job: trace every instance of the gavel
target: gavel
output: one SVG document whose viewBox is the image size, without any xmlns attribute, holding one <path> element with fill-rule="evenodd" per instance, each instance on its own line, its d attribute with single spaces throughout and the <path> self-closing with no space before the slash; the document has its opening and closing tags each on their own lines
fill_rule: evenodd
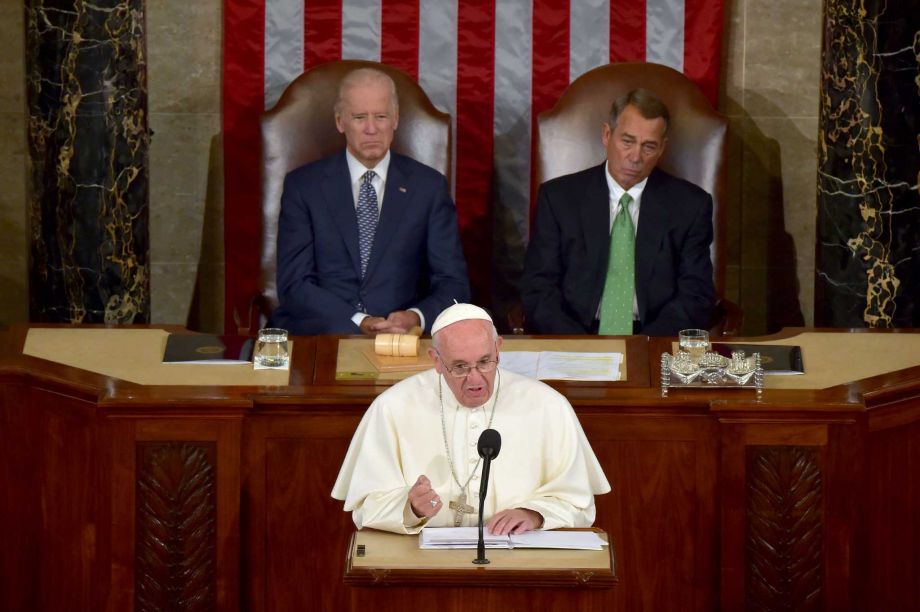
<svg viewBox="0 0 920 612">
<path fill-rule="evenodd" d="M 417 357 L 420 344 L 419 334 L 413 332 L 421 329 L 415 328 L 407 334 L 379 334 L 375 337 L 374 350 L 377 355 L 401 357 Z"/>
</svg>

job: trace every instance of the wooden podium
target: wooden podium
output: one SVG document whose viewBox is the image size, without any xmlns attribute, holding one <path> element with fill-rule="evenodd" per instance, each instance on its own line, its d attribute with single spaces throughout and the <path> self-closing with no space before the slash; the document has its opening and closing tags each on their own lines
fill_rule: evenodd
<svg viewBox="0 0 920 612">
<path fill-rule="evenodd" d="M 0 553 L 0 610 L 102 612 L 191 609 L 266 612 L 294 610 L 521 610 L 527 612 L 661 610 L 920 610 L 920 486 L 920 333 L 798 329 L 775 337 L 744 340 L 802 345 L 806 375 L 769 378 L 762 398 L 746 390 L 673 390 L 663 398 L 658 383 L 661 351 L 672 351 L 672 340 L 641 337 L 565 339 L 579 347 L 618 342 L 626 356 L 625 381 L 592 383 L 551 382 L 572 404 L 614 491 L 596 498 L 596 524 L 616 546 L 616 585 L 597 588 L 604 576 L 577 569 L 559 580 L 534 572 L 494 586 L 499 566 L 459 577 L 466 587 L 424 584 L 425 572 L 413 572 L 412 583 L 398 583 L 402 570 L 345 568 L 355 524 L 330 493 L 352 435 L 367 407 L 393 380 L 370 377 L 358 362 L 339 369 L 342 347 L 360 339 L 329 337 L 295 338 L 290 376 L 279 382 L 272 373 L 239 366 L 162 366 L 162 332 L 152 328 L 107 329 L 65 328 L 47 354 L 33 346 L 46 334 L 23 327 L 0 333 L 0 523 L 5 531 Z M 526 350 L 549 339 L 506 341 L 505 350 Z"/>
<path fill-rule="evenodd" d="M 572 610 L 604 610 L 611 599 L 606 592 L 616 584 L 615 557 L 612 543 L 600 551 L 531 549 L 486 549 L 489 565 L 473 565 L 476 549 L 442 550 L 420 550 L 417 536 L 400 535 L 371 530 L 354 531 L 346 557 L 344 583 L 349 586 L 351 610 L 404 611 L 411 602 L 435 602 L 439 612 L 469 610 L 505 610 L 524 609 L 523 605 L 530 598 L 551 599 L 563 597 Z M 606 532 L 595 530 L 606 540 Z"/>
</svg>

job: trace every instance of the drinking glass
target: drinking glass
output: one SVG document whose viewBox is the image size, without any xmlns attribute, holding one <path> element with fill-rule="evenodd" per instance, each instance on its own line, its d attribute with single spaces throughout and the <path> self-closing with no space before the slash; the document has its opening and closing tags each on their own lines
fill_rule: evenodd
<svg viewBox="0 0 920 612">
<path fill-rule="evenodd" d="M 264 367 L 284 367 L 288 365 L 289 356 L 288 349 L 288 334 L 287 330 L 276 328 L 267 328 L 259 330 L 254 353 L 254 363 L 259 366 Z"/>
<path fill-rule="evenodd" d="M 687 352 L 694 363 L 699 363 L 705 353 L 709 350 L 710 344 L 708 331 L 701 329 L 688 329 L 679 331 L 679 350 Z"/>
</svg>

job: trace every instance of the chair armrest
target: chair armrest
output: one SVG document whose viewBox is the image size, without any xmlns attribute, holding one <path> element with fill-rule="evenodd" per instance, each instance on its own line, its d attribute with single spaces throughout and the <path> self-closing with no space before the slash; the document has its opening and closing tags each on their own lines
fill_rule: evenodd
<svg viewBox="0 0 920 612">
<path fill-rule="evenodd" d="M 743 323 L 744 314 L 742 309 L 730 300 L 723 298 L 719 298 L 715 304 L 712 322 L 709 329 L 711 337 L 737 336 L 741 334 L 741 327 Z"/>
<path fill-rule="evenodd" d="M 233 316 L 238 335 L 245 336 L 254 335 L 264 326 L 263 324 L 268 321 L 272 312 L 272 306 L 270 300 L 264 295 L 260 293 L 256 293 L 250 297 L 246 314 L 245 319 L 242 319 L 238 310 L 234 307 Z"/>
<path fill-rule="evenodd" d="M 506 317 L 508 328 L 513 335 L 523 335 L 525 332 L 525 318 L 522 305 L 520 302 L 516 302 L 510 306 L 507 312 Z"/>
</svg>

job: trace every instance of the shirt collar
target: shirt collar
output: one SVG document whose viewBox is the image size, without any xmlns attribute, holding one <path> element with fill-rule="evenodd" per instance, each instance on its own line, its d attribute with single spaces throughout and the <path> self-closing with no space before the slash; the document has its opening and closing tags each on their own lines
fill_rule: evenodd
<svg viewBox="0 0 920 612">
<path fill-rule="evenodd" d="M 605 170 L 605 176 L 607 183 L 610 196 L 612 202 L 618 203 L 624 193 L 629 193 L 633 200 L 637 210 L 640 203 L 642 194 L 648 182 L 648 177 L 636 184 L 628 190 L 619 185 L 609 172 L 608 164 L 605 162 L 604 166 Z"/>
<path fill-rule="evenodd" d="M 386 154 L 374 168 L 368 168 L 361 163 L 351 152 L 346 149 L 346 159 L 352 184 L 356 182 L 369 170 L 373 170 L 384 184 L 385 182 L 391 158 L 389 149 Z"/>
</svg>

